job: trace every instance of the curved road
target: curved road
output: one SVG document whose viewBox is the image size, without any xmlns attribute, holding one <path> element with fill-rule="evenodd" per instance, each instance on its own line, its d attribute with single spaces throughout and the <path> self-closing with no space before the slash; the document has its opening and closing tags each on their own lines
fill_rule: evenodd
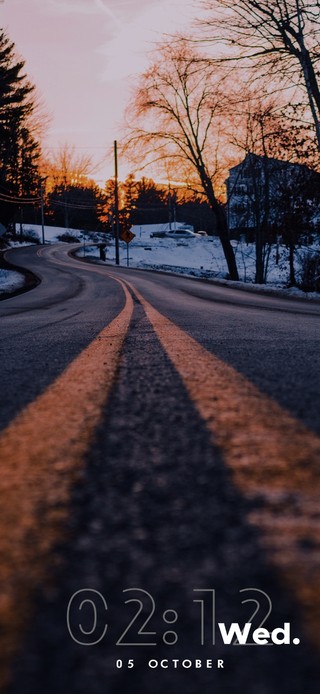
<svg viewBox="0 0 320 694">
<path fill-rule="evenodd" d="M 320 304 L 252 294 L 180 277 L 85 263 L 67 256 L 68 246 L 23 249 L 8 252 L 9 261 L 34 271 L 43 281 L 34 290 L 1 302 L 2 389 L 0 446 L 2 463 L 1 498 L 3 537 L 0 546 L 3 593 L 0 608 L 3 625 L 1 674 L 5 690 L 19 694 L 47 692 L 86 693 L 163 692 L 168 688 L 182 694 L 204 692 L 266 694 L 316 692 L 319 679 L 318 637 L 320 621 L 319 577 L 319 346 Z M 224 643 L 218 624 L 248 623 L 257 605 L 251 632 L 262 624 L 270 631 L 290 624 L 290 644 L 244 645 Z M 93 603 L 94 599 L 99 621 L 95 624 Z M 71 599 L 68 630 L 67 609 Z"/>
</svg>

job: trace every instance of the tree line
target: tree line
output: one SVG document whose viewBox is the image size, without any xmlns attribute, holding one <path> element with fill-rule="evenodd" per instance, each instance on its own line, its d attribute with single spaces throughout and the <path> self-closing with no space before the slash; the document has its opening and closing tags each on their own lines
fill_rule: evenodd
<svg viewBox="0 0 320 694">
<path fill-rule="evenodd" d="M 37 100 L 35 94 L 35 87 L 30 82 L 24 71 L 24 62 L 16 58 L 13 44 L 4 31 L 0 31 L 0 220 L 5 227 L 11 221 L 20 199 L 29 200 L 38 196 L 40 179 L 39 164 L 41 153 L 41 147 L 36 133 L 37 129 Z"/>
</svg>

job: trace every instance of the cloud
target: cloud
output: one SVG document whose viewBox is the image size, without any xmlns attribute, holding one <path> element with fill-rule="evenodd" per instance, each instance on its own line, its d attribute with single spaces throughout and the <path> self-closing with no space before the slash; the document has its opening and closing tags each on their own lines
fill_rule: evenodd
<svg viewBox="0 0 320 694">
<path fill-rule="evenodd" d="M 53 13 L 66 15 L 68 14 L 89 15 L 106 14 L 117 23 L 119 22 L 115 12 L 111 10 L 105 0 L 46 0 L 46 8 Z M 43 1 L 41 0 L 41 4 L 43 5 Z"/>
<path fill-rule="evenodd" d="M 114 21 L 118 26 L 118 27 L 122 28 L 122 24 L 117 16 L 107 3 L 106 0 L 94 0 L 96 7 Z"/>
<path fill-rule="evenodd" d="M 103 81 L 119 80 L 145 70 L 150 61 L 150 56 L 156 44 L 179 30 L 188 29 L 194 16 L 190 11 L 190 5 L 180 0 L 164 0 L 146 5 L 144 1 L 136 2 L 137 10 L 134 17 L 126 21 L 103 46 L 96 50 L 104 57 Z"/>
</svg>

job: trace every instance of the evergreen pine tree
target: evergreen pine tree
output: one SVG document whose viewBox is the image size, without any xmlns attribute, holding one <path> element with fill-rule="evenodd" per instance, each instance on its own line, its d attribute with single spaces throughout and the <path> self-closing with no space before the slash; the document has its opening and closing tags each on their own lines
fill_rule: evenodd
<svg viewBox="0 0 320 694">
<path fill-rule="evenodd" d="M 3 30 L 0 30 L 0 196 L 16 197 L 29 197 L 37 194 L 39 187 L 39 181 L 38 162 L 40 154 L 40 148 L 30 131 L 29 120 L 34 110 L 33 86 L 29 81 L 24 71 L 24 61 L 16 59 L 14 46 Z M 17 208 L 15 204 L 0 198 L 0 221 L 5 225 L 12 219 Z"/>
</svg>

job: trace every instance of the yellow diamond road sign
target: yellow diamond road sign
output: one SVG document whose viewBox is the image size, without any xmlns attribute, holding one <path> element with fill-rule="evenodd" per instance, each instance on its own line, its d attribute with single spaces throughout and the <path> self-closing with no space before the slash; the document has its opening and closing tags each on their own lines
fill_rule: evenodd
<svg viewBox="0 0 320 694">
<path fill-rule="evenodd" d="M 135 238 L 135 234 L 128 230 L 122 233 L 120 238 L 128 244 Z"/>
</svg>

